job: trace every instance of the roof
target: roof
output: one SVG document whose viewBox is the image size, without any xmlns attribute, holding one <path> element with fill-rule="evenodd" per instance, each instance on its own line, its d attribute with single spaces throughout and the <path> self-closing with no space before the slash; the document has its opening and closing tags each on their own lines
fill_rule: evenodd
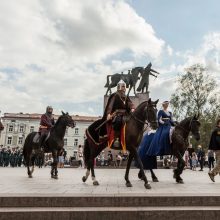
<svg viewBox="0 0 220 220">
<path fill-rule="evenodd" d="M 2 119 L 12 119 L 16 120 L 21 119 L 38 120 L 40 120 L 42 114 L 36 113 L 24 113 L 26 114 L 22 113 L 4 113 L 4 117 L 3 115 Z M 82 121 L 86 122 L 89 121 L 87 122 L 95 121 L 101 118 L 101 116 L 85 116 L 75 115 L 71 115 L 73 119 L 73 120 L 78 121 Z M 61 115 L 54 115 L 54 118 L 57 119 Z"/>
</svg>

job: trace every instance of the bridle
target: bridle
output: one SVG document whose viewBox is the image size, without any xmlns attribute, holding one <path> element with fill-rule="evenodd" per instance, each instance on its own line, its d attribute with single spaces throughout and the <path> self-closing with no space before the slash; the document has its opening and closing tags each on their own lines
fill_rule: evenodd
<svg viewBox="0 0 220 220">
<path fill-rule="evenodd" d="M 135 116 L 133 112 L 131 115 L 131 117 L 135 119 L 134 120 L 142 124 L 143 125 L 149 125 L 150 123 L 154 123 L 158 121 L 155 121 L 149 122 L 149 113 L 148 115 L 149 111 L 149 108 L 148 110 L 149 105 L 148 105 L 144 108 L 146 109 L 147 107 L 146 115 L 147 113 L 147 117 L 144 121 L 140 119 L 136 116 Z"/>
<path fill-rule="evenodd" d="M 187 130 L 182 126 L 178 124 L 176 127 L 179 127 L 183 129 L 184 131 L 189 132 L 192 130 L 192 122 L 194 121 L 198 121 L 196 118 L 196 120 L 192 117 L 189 124 L 189 130 Z"/>
</svg>

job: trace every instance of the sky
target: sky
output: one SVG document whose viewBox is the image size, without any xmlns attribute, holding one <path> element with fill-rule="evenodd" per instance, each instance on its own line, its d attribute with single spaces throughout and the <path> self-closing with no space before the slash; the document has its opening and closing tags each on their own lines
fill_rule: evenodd
<svg viewBox="0 0 220 220">
<path fill-rule="evenodd" d="M 220 17 L 219 10 L 220 2 L 216 0 L 187 0 L 179 1 L 171 0 L 167 1 L 157 0 L 35 0 L 21 0 L 17 1 L 9 0 L 1 0 L 0 6 L 0 113 L 44 113 L 47 105 L 53 105 L 54 113 L 59 114 L 61 110 L 78 115 L 103 115 L 103 97 L 106 91 L 105 84 L 107 75 L 125 72 L 137 66 L 145 67 L 151 61 L 153 69 L 157 70 L 160 74 L 157 78 L 150 78 L 150 97 L 155 100 L 160 98 L 160 102 L 170 99 L 171 94 L 176 92 L 177 86 L 176 79 L 183 73 L 185 68 L 197 63 L 207 66 L 209 72 L 219 83 L 220 79 L 220 29 L 219 25 Z"/>
</svg>

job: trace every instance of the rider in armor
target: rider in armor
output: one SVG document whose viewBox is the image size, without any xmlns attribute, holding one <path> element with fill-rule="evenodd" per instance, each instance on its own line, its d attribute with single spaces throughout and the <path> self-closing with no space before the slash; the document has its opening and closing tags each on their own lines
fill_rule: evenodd
<svg viewBox="0 0 220 220">
<path fill-rule="evenodd" d="M 49 132 L 54 125 L 55 123 L 54 119 L 53 114 L 52 115 L 53 110 L 52 106 L 47 106 L 46 111 L 46 113 L 41 116 L 40 125 L 39 129 L 40 137 L 39 145 L 42 149 L 43 148 L 44 142 Z"/>
<path fill-rule="evenodd" d="M 120 134 L 121 128 L 123 124 L 123 116 L 129 113 L 134 111 L 134 106 L 132 102 L 129 97 L 125 95 L 126 89 L 126 83 L 122 80 L 120 80 L 117 85 L 117 92 L 113 93 L 109 98 L 104 114 L 104 117 L 109 121 L 108 125 L 112 125 L 112 126 L 114 130 L 115 138 L 113 146 L 117 148 L 120 147 Z"/>
</svg>

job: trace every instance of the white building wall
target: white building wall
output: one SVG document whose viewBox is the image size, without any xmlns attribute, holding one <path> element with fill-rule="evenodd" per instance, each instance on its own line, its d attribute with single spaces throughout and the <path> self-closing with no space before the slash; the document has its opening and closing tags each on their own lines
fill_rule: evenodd
<svg viewBox="0 0 220 220">
<path fill-rule="evenodd" d="M 20 114 L 6 113 L 2 119 L 2 122 L 4 126 L 4 130 L 1 132 L 0 141 L 0 145 L 3 145 L 3 147 L 18 147 L 22 148 L 24 143 L 24 141 L 27 136 L 30 132 L 32 127 L 34 131 L 38 131 L 39 127 L 40 119 L 41 114 Z M 78 146 L 84 144 L 84 139 L 85 131 L 89 125 L 99 118 L 97 117 L 75 116 L 75 120 L 73 115 L 73 118 L 76 122 L 76 127 L 72 129 L 73 128 L 68 128 L 65 135 L 64 139 L 66 139 L 66 145 L 64 145 L 64 147 L 67 151 L 67 156 L 68 158 L 74 155 L 74 151 L 77 152 Z M 12 138 L 12 139 L 11 143 L 8 143 L 8 138 Z M 13 130 L 11 132 L 10 130 L 10 126 L 13 126 Z M 22 138 L 22 143 L 19 143 L 19 138 Z M 22 132 L 21 130 L 21 126 L 23 126 L 24 130 Z"/>
</svg>

